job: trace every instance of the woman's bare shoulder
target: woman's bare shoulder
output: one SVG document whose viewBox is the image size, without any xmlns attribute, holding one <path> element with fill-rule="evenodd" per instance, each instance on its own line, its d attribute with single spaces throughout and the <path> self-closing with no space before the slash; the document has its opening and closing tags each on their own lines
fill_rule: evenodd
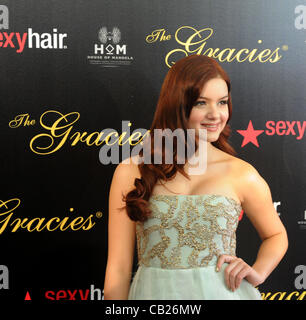
<svg viewBox="0 0 306 320">
<path fill-rule="evenodd" d="M 236 157 L 235 161 L 233 173 L 233 177 L 235 182 L 236 190 L 242 203 L 247 195 L 251 194 L 251 193 L 255 194 L 260 190 L 267 190 L 264 192 L 268 192 L 268 186 L 265 180 L 254 166 L 250 163 L 246 161 Z"/>
<path fill-rule="evenodd" d="M 119 163 L 115 169 L 112 180 L 110 191 L 111 195 L 115 195 L 115 199 L 120 193 L 120 196 L 123 192 L 125 194 L 131 190 L 135 188 L 134 181 L 135 183 L 135 178 L 140 178 L 141 176 L 140 172 L 138 168 L 138 164 L 133 162 L 133 158 L 129 158 L 130 160 L 131 161 L 126 160 Z"/>
<path fill-rule="evenodd" d="M 131 179 L 134 181 L 135 178 L 141 178 L 141 176 L 138 165 L 139 164 L 138 160 L 139 158 L 138 156 L 134 156 L 129 158 L 128 158 L 119 163 L 116 168 L 115 173 L 119 175 L 123 178 Z"/>
<path fill-rule="evenodd" d="M 240 176 L 251 175 L 258 174 L 258 172 L 254 166 L 250 163 L 240 158 L 234 157 L 233 162 L 233 167 L 235 170 L 236 175 L 237 173 L 237 178 Z"/>
</svg>

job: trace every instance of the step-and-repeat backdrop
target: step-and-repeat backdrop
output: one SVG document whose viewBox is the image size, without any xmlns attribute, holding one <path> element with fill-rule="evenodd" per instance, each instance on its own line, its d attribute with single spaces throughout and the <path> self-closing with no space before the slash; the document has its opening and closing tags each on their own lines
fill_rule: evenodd
<svg viewBox="0 0 306 320">
<path fill-rule="evenodd" d="M 162 82 L 169 68 L 179 59 L 192 54 L 207 55 L 217 60 L 230 76 L 232 83 L 233 115 L 230 123 L 233 131 L 230 140 L 239 157 L 252 164 L 270 185 L 275 208 L 288 232 L 289 248 L 283 260 L 259 289 L 265 300 L 306 299 L 306 251 L 305 153 L 306 15 L 306 5 L 302 0 L 280 1 L 230 1 L 224 0 L 214 1 L 192 0 L 188 1 L 90 0 L 33 1 L 1 0 L 0 5 L 0 137 L 1 141 L 0 246 L 0 295 L 16 301 L 27 299 L 37 300 L 68 299 L 102 300 L 107 254 L 108 197 L 113 171 L 122 159 L 122 145 L 112 149 L 112 162 L 104 138 L 113 131 L 126 140 L 141 128 L 148 130 L 151 124 Z M 254 262 L 261 240 L 245 214 L 237 230 L 237 254 L 250 264 Z M 137 265 L 137 256 L 135 251 L 134 272 Z"/>
</svg>

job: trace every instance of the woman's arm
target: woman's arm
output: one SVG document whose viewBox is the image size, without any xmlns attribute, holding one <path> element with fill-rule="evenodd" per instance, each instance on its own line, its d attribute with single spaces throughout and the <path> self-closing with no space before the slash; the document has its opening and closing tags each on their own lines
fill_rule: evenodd
<svg viewBox="0 0 306 320">
<path fill-rule="evenodd" d="M 287 251 L 288 245 L 288 240 L 286 230 L 279 217 L 274 207 L 270 189 L 267 183 L 260 175 L 255 168 L 250 165 L 248 165 L 243 177 L 242 194 L 242 207 L 247 216 L 257 231 L 262 241 L 256 260 L 252 267 L 262 276 L 263 281 L 269 276 L 279 263 Z"/>
<path fill-rule="evenodd" d="M 234 258 L 226 255 L 220 256 L 217 266 L 219 269 L 224 261 L 230 263 L 225 272 L 226 282 L 230 288 L 235 289 L 239 286 L 243 278 L 247 280 L 255 286 L 262 284 L 280 262 L 287 250 L 288 246 L 288 240 L 286 231 L 274 207 L 269 186 L 253 166 L 245 162 L 240 169 L 239 192 L 243 210 L 257 231 L 262 241 L 261 245 L 259 249 L 255 263 L 250 267 L 241 259 Z"/>
<path fill-rule="evenodd" d="M 104 300 L 127 300 L 130 286 L 133 262 L 135 242 L 135 222 L 130 219 L 126 213 L 126 209 L 122 210 L 117 209 L 126 205 L 122 200 L 122 194 L 125 194 L 134 188 L 134 181 L 136 177 L 140 177 L 137 174 L 138 167 L 134 163 L 126 164 L 120 163 L 117 167 L 114 173 L 111 185 L 109 199 L 108 243 L 108 255 L 104 286 Z"/>
</svg>

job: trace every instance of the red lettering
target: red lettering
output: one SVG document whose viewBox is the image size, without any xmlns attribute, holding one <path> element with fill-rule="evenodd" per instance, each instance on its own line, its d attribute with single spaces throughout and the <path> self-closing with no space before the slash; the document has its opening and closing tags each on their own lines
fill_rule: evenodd
<svg viewBox="0 0 306 320">
<path fill-rule="evenodd" d="M 298 127 L 299 137 L 297 137 L 297 140 L 300 140 L 304 135 L 305 130 L 306 126 L 306 121 L 303 121 L 303 127 L 301 127 L 301 123 L 299 120 L 297 124 Z"/>
<path fill-rule="evenodd" d="M 286 127 L 286 125 L 284 121 L 278 121 L 276 125 L 276 131 L 277 135 L 282 135 L 286 134 L 286 131 L 281 129 L 285 129 Z"/>
<path fill-rule="evenodd" d="M 13 33 L 8 34 L 7 32 L 2 32 L 4 33 L 0 33 L 0 47 L 7 48 L 9 45 L 11 48 L 15 48 L 15 46 L 13 42 L 13 40 L 17 40 L 18 46 L 17 44 L 18 50 L 15 51 L 18 53 L 19 53 L 23 52 L 25 45 L 26 40 L 28 35 L 27 33 L 20 34 L 19 32 L 17 33 L 11 32 Z M 5 37 L 5 41 L 4 39 Z"/>
<path fill-rule="evenodd" d="M 66 291 L 62 290 L 59 290 L 56 295 L 56 300 L 64 299 L 67 298 L 67 294 Z"/>
<path fill-rule="evenodd" d="M 296 121 L 292 121 L 292 124 L 290 121 L 286 121 L 287 126 L 288 124 L 288 129 L 286 133 L 286 135 L 288 135 L 292 133 L 292 135 L 295 135 L 295 130 L 294 132 L 293 126 L 295 125 Z"/>
<path fill-rule="evenodd" d="M 55 300 L 55 298 L 50 295 L 54 295 L 53 296 L 55 295 L 54 291 L 46 291 L 45 296 L 46 298 L 51 300 Z"/>
<path fill-rule="evenodd" d="M 75 296 L 77 292 L 77 290 L 75 290 L 72 292 L 69 290 L 67 290 L 70 297 L 69 300 L 76 300 L 75 297 Z"/>
<path fill-rule="evenodd" d="M 85 297 L 83 294 L 83 290 L 79 290 L 79 295 L 80 293 L 81 300 L 87 300 L 89 292 L 89 289 L 85 290 Z"/>
<path fill-rule="evenodd" d="M 78 296 L 77 293 L 78 293 L 81 300 L 88 300 L 89 292 L 91 291 L 88 289 L 84 290 L 82 289 L 78 289 L 80 290 L 74 289 L 76 290 L 60 290 L 56 292 L 50 290 L 45 292 L 45 298 L 52 300 L 57 300 L 66 299 L 73 300 L 77 300 Z"/>
<path fill-rule="evenodd" d="M 16 48 L 15 47 L 13 43 L 12 40 L 11 40 L 14 35 L 14 34 L 13 32 L 8 35 L 7 32 L 3 32 L 4 36 L 6 37 L 6 41 L 4 45 L 4 47 L 7 47 L 8 43 L 10 43 L 10 45 L 12 48 Z"/>
<path fill-rule="evenodd" d="M 306 127 L 306 121 L 279 121 L 275 123 L 274 121 L 267 121 L 266 124 L 266 128 L 270 130 L 265 130 L 266 135 L 275 135 L 273 134 L 282 135 L 299 135 L 295 138 L 298 140 L 302 139 L 304 135 Z"/>
<path fill-rule="evenodd" d="M 267 131 L 267 130 L 265 131 L 266 135 L 274 135 L 275 133 L 275 128 L 274 130 L 275 122 L 273 121 L 267 121 L 266 123 L 266 127 L 272 131 Z"/>
<path fill-rule="evenodd" d="M 23 52 L 25 44 L 26 39 L 28 34 L 26 33 L 23 34 L 22 38 L 21 39 L 20 33 L 16 33 L 16 37 L 18 42 L 19 48 L 16 52 L 18 53 Z"/>
</svg>

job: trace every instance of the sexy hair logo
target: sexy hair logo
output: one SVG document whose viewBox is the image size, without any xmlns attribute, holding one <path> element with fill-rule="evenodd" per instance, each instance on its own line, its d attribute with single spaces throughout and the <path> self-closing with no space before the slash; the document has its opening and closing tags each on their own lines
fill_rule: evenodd
<svg viewBox="0 0 306 320">
<path fill-rule="evenodd" d="M 67 46 L 64 41 L 67 37 L 67 33 L 58 33 L 57 28 L 53 28 L 51 33 L 45 32 L 41 34 L 36 32 L 33 32 L 32 28 L 28 28 L 27 32 L 23 33 L 17 32 L 0 32 L 0 48 L 15 48 L 17 53 L 22 53 L 25 47 L 29 48 L 44 49 L 67 49 Z M 8 7 L 4 5 L 0 5 L 0 29 L 9 29 L 9 12 Z"/>
</svg>

